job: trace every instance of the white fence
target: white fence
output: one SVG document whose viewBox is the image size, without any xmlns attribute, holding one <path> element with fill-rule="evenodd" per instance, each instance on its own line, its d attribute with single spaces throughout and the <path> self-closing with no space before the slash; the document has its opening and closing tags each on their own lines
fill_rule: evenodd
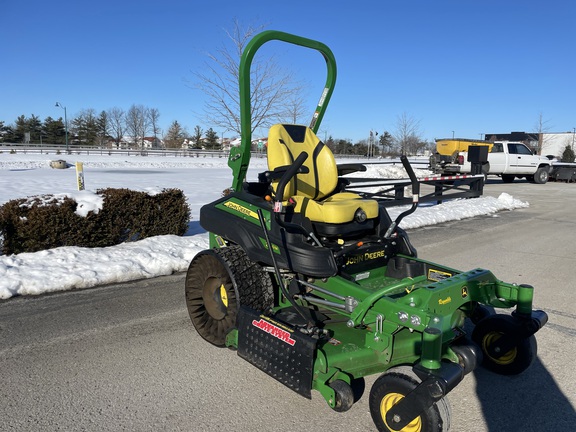
<svg viewBox="0 0 576 432">
<path fill-rule="evenodd" d="M 8 153 L 29 154 L 80 155 L 127 155 L 177 157 L 195 157 L 228 158 L 230 152 L 226 150 L 177 149 L 116 149 L 91 146 L 82 146 L 70 145 L 67 150 L 65 145 L 41 144 L 0 143 L 0 152 Z M 334 155 L 339 159 L 356 159 L 377 160 L 378 158 L 368 158 L 357 155 Z M 265 151 L 252 152 L 252 157 L 265 157 Z"/>
</svg>

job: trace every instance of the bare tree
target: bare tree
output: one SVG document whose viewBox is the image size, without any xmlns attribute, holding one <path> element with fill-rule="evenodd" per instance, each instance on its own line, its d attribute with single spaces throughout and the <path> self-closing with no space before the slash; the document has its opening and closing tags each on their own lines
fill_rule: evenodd
<svg viewBox="0 0 576 432">
<path fill-rule="evenodd" d="M 306 105 L 302 92 L 302 88 L 296 85 L 294 93 L 290 95 L 285 106 L 286 106 L 286 110 L 285 117 L 294 124 L 301 124 L 301 121 L 306 113 L 307 112 Z"/>
<path fill-rule="evenodd" d="M 406 113 L 402 113 L 396 120 L 396 128 L 394 134 L 394 140 L 399 148 L 401 154 L 416 154 L 419 149 L 421 141 L 422 143 L 420 128 L 420 120 L 418 120 Z"/>
<path fill-rule="evenodd" d="M 549 148 L 549 138 L 544 136 L 550 129 L 549 120 L 544 120 L 542 112 L 540 112 L 536 123 L 534 127 L 535 131 L 538 136 L 538 142 L 536 150 L 537 154 L 541 155 L 543 151 L 545 151 L 548 146 Z"/>
<path fill-rule="evenodd" d="M 159 121 L 160 113 L 158 109 L 156 108 L 151 108 L 147 110 L 148 118 L 150 126 L 150 129 L 154 137 L 155 142 L 161 134 L 161 131 L 159 125 Z"/>
<path fill-rule="evenodd" d="M 194 73 L 198 80 L 195 87 L 202 91 L 207 97 L 204 109 L 205 122 L 216 126 L 220 128 L 241 134 L 239 94 L 238 89 L 239 67 L 242 52 L 253 36 L 260 32 L 264 26 L 242 28 L 236 19 L 231 31 L 225 31 L 228 39 L 228 44 L 224 45 L 214 53 L 207 53 L 206 71 Z M 264 58 L 258 55 L 254 60 L 251 67 L 251 122 L 252 132 L 259 128 L 269 126 L 286 118 L 286 102 L 300 91 L 291 73 L 281 69 L 273 57 Z"/>
<path fill-rule="evenodd" d="M 125 113 L 123 109 L 116 107 L 108 109 L 107 114 L 109 122 L 109 129 L 111 134 L 116 142 L 116 146 L 119 147 L 123 137 L 126 132 L 125 123 Z"/>
<path fill-rule="evenodd" d="M 143 149 L 144 142 L 144 138 L 149 130 L 150 125 L 149 121 L 148 108 L 142 105 L 135 105 L 133 104 L 126 113 L 125 117 L 126 125 L 126 130 L 128 134 L 132 139 L 135 145 Z"/>
</svg>

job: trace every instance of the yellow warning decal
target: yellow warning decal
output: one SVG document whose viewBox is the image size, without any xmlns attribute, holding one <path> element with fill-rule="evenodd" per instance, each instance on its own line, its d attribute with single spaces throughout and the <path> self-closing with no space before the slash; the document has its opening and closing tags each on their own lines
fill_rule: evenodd
<svg viewBox="0 0 576 432">
<path fill-rule="evenodd" d="M 259 219 L 257 213 L 253 211 L 248 208 L 234 202 L 230 201 L 225 201 L 223 205 L 233 210 L 255 219 Z"/>
<path fill-rule="evenodd" d="M 434 269 L 429 269 L 427 279 L 433 281 L 438 282 L 453 276 L 453 274 L 451 273 L 446 272 Z"/>
</svg>

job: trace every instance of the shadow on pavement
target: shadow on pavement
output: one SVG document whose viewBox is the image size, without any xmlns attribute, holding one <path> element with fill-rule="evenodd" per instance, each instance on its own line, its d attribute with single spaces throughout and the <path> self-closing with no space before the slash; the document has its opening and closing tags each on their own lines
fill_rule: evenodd
<svg viewBox="0 0 576 432">
<path fill-rule="evenodd" d="M 538 357 L 528 370 L 518 376 L 499 376 L 480 367 L 474 372 L 477 384 L 477 396 L 481 403 L 486 424 L 490 432 L 551 431 L 569 431 L 576 430 L 576 411 Z"/>
</svg>

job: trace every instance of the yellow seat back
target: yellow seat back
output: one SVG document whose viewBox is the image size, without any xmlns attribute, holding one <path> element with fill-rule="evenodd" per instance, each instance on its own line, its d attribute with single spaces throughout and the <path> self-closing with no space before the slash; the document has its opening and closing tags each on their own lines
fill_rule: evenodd
<svg viewBox="0 0 576 432">
<path fill-rule="evenodd" d="M 309 173 L 296 175 L 286 186 L 283 197 L 276 197 L 279 201 L 284 201 L 295 195 L 302 196 L 315 200 L 320 200 L 333 192 L 337 186 L 338 176 L 336 162 L 330 149 L 324 145 L 310 128 L 301 125 L 283 124 L 278 124 L 271 127 L 269 132 L 267 149 L 268 165 L 269 170 L 273 170 L 278 167 L 291 165 L 302 152 L 306 152 L 309 156 L 303 164 L 309 169 Z M 276 192 L 277 181 L 272 186 Z"/>
</svg>

